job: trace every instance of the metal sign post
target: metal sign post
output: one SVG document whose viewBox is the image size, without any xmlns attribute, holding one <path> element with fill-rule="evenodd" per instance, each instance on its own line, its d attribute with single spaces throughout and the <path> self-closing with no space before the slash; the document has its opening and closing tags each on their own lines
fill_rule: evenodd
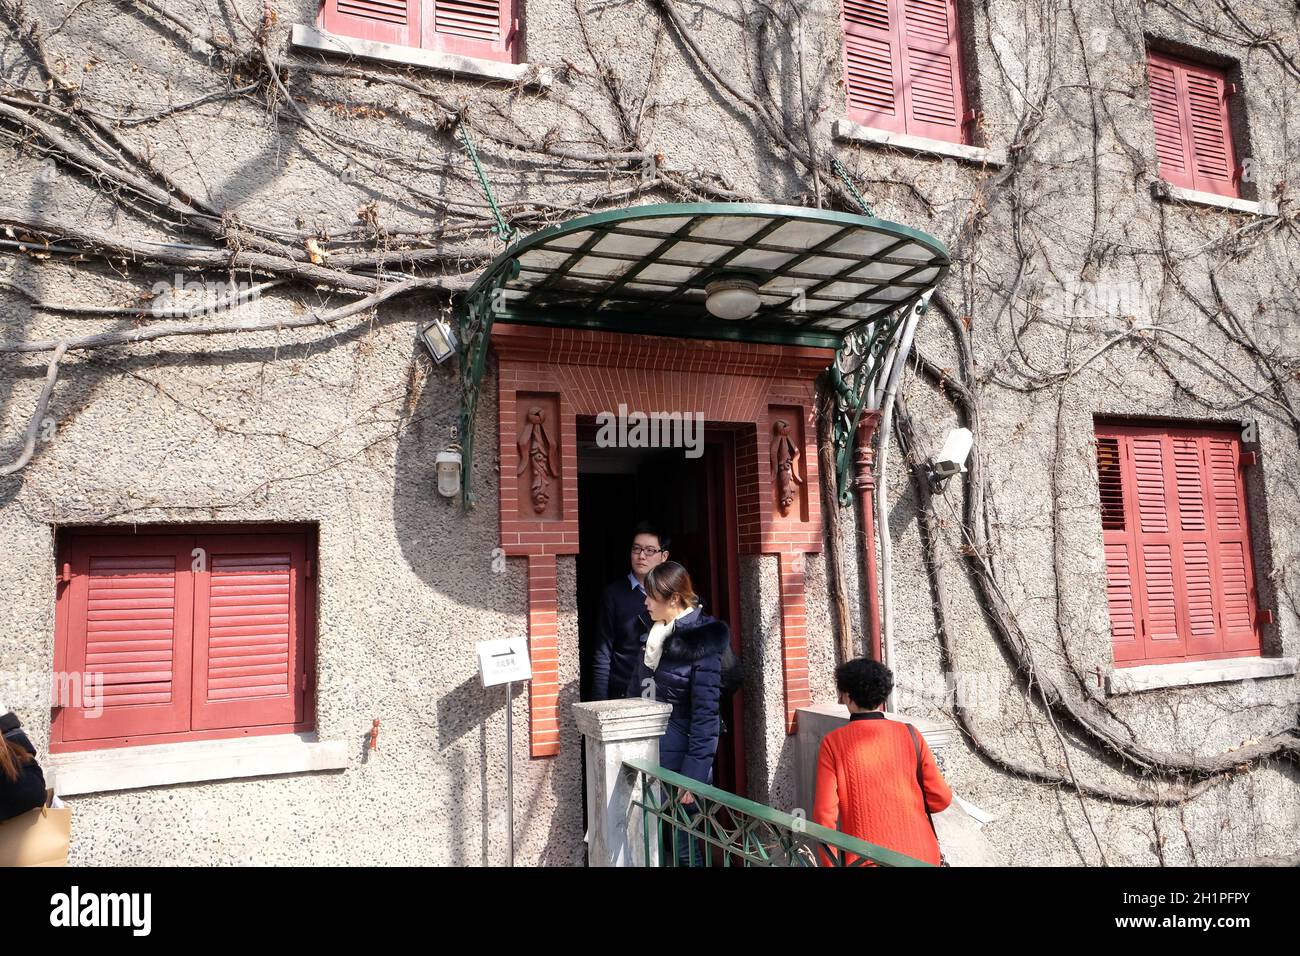
<svg viewBox="0 0 1300 956">
<path fill-rule="evenodd" d="M 507 704 L 506 709 L 507 776 L 507 809 L 508 847 L 508 866 L 513 867 L 515 856 L 514 852 L 513 793 L 513 743 L 512 739 L 513 705 L 512 681 L 506 681 Z"/>
<path fill-rule="evenodd" d="M 507 697 L 506 704 L 506 778 L 507 794 L 508 866 L 514 866 L 513 771 L 513 682 L 531 680 L 531 666 L 525 637 L 477 642 L 477 651 L 481 681 L 484 688 L 505 684 Z"/>
</svg>

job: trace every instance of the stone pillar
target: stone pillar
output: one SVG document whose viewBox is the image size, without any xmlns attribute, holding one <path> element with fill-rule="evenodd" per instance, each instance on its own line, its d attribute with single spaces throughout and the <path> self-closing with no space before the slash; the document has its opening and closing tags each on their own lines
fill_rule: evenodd
<svg viewBox="0 0 1300 956">
<path fill-rule="evenodd" d="M 653 840 L 650 848 L 651 860 L 646 860 L 642 814 L 631 805 L 640 795 L 633 774 L 623 770 L 622 763 L 629 758 L 657 763 L 659 758 L 659 738 L 665 732 L 672 705 L 640 698 L 573 704 L 573 711 L 579 732 L 583 735 L 586 760 L 586 778 L 588 862 L 590 866 L 641 866 L 657 864 L 658 847 Z"/>
</svg>

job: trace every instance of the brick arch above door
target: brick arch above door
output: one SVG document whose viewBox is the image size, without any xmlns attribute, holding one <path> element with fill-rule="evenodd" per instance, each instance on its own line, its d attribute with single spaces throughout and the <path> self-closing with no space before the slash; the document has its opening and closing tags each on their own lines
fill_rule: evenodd
<svg viewBox="0 0 1300 956">
<path fill-rule="evenodd" d="M 781 584 L 783 685 L 787 732 L 793 732 L 795 710 L 810 703 L 803 584 L 804 555 L 823 549 L 815 416 L 815 379 L 834 358 L 830 349 L 682 339 L 573 329 L 497 324 L 491 342 L 498 359 L 499 491 L 500 543 L 505 555 L 527 557 L 529 564 L 529 641 L 534 676 L 530 686 L 530 752 L 535 758 L 556 755 L 560 743 L 556 557 L 578 553 L 577 417 L 617 414 L 620 404 L 630 411 L 702 413 L 706 422 L 742 425 L 737 450 L 737 516 L 741 554 L 778 554 Z"/>
</svg>

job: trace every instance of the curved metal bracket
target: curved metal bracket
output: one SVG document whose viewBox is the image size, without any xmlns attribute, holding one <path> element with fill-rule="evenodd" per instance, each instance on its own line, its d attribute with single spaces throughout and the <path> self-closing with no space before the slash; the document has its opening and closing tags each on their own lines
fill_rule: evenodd
<svg viewBox="0 0 1300 956">
<path fill-rule="evenodd" d="M 899 335 L 913 315 L 918 319 L 927 312 L 931 290 L 927 290 L 911 308 L 892 313 L 888 319 L 854 331 L 846 336 L 829 370 L 829 380 L 836 393 L 836 407 L 833 431 L 838 498 L 841 508 L 852 503 L 853 438 L 864 412 L 878 408 L 888 378 L 895 363 L 906 360 L 906 355 L 897 353 Z"/>
</svg>

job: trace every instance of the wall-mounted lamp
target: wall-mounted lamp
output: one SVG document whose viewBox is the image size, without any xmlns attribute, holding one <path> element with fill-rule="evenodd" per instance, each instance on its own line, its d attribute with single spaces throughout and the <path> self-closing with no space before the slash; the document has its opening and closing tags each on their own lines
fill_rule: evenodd
<svg viewBox="0 0 1300 956">
<path fill-rule="evenodd" d="M 437 364 L 441 364 L 457 352 L 458 344 L 455 334 L 446 320 L 441 318 L 435 320 L 419 332 L 418 337 L 433 359 Z"/>
<path fill-rule="evenodd" d="M 724 276 L 706 284 L 706 307 L 709 313 L 718 318 L 726 320 L 741 320 L 749 317 L 757 310 L 761 303 L 757 285 L 753 280 L 740 276 Z"/>
<path fill-rule="evenodd" d="M 450 498 L 454 497 L 460 492 L 461 482 L 462 457 L 458 446 L 453 445 L 437 455 L 435 464 L 437 477 L 437 485 L 438 491 L 442 496 Z"/>
<path fill-rule="evenodd" d="M 938 456 L 929 460 L 926 467 L 931 490 L 934 494 L 941 490 L 945 482 L 952 476 L 966 471 L 965 464 L 973 444 L 973 434 L 969 429 L 962 427 L 950 431 Z"/>
</svg>

